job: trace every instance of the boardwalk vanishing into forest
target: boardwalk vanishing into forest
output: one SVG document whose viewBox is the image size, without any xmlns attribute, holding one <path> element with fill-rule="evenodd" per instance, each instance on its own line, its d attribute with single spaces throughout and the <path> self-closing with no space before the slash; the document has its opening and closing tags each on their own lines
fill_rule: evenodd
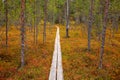
<svg viewBox="0 0 120 80">
<path fill-rule="evenodd" d="M 59 27 L 57 27 L 56 37 L 55 42 L 54 49 L 52 62 L 49 76 L 49 80 L 65 80 L 63 78 L 63 74 L 62 61 L 62 56 L 61 51 L 60 40 Z"/>
</svg>

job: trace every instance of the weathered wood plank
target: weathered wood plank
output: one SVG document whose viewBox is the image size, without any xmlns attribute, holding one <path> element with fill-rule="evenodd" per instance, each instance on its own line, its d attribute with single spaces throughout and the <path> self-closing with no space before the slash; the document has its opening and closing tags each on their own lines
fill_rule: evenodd
<svg viewBox="0 0 120 80">
<path fill-rule="evenodd" d="M 62 57 L 61 50 L 60 41 L 59 28 L 58 29 L 58 58 L 57 62 L 58 60 L 57 64 L 58 62 L 57 71 L 57 80 L 63 80 L 63 74 L 62 61 Z"/>
<path fill-rule="evenodd" d="M 62 56 L 61 51 L 60 40 L 59 27 L 57 27 L 56 37 L 55 42 L 54 49 L 53 58 L 52 62 L 49 76 L 49 80 L 65 80 L 63 78 L 63 74 L 62 61 Z"/>
</svg>

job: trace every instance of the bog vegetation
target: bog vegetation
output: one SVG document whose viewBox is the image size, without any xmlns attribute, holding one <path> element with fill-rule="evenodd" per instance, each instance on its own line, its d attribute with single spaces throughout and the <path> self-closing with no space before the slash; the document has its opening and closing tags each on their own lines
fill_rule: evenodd
<svg viewBox="0 0 120 80">
<path fill-rule="evenodd" d="M 116 80 L 120 79 L 120 4 L 120 0 L 13 0 L 15 1 L 9 0 L 0 0 L 0 80 L 48 80 L 50 69 L 53 54 L 55 38 L 56 31 L 56 27 L 60 27 L 61 47 L 62 55 L 63 61 L 62 59 L 63 68 L 64 80 Z"/>
</svg>

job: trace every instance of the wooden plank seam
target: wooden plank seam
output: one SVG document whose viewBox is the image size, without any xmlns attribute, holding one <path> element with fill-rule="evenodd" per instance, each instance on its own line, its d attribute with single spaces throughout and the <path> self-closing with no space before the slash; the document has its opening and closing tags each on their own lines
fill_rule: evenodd
<svg viewBox="0 0 120 80">
<path fill-rule="evenodd" d="M 60 38 L 59 31 L 59 27 L 57 27 L 56 37 L 55 42 L 54 49 L 52 62 L 50 70 L 49 79 L 50 80 L 65 80 L 63 78 L 63 74 L 62 61 L 62 56 L 60 42 Z"/>
</svg>

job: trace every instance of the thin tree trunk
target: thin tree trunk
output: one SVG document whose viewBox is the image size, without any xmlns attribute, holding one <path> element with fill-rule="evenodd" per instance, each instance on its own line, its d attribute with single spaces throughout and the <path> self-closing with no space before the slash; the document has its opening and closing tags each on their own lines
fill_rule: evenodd
<svg viewBox="0 0 120 80">
<path fill-rule="evenodd" d="M 92 50 L 91 49 L 91 32 L 93 20 L 93 4 L 94 0 L 89 1 L 91 2 L 90 7 L 89 22 L 88 27 L 88 51 Z"/>
<path fill-rule="evenodd" d="M 38 26 L 41 19 L 40 18 L 40 14 L 41 16 L 40 11 L 41 13 L 40 6 L 40 0 L 36 0 L 36 6 L 37 4 L 36 11 L 36 26 L 37 24 L 36 29 L 36 44 L 38 41 L 38 36 L 39 30 Z"/>
<path fill-rule="evenodd" d="M 21 69 L 23 67 L 25 63 L 24 59 L 25 49 L 25 26 L 24 28 L 25 24 L 25 0 L 21 0 Z"/>
<path fill-rule="evenodd" d="M 80 17 L 81 16 L 77 15 L 76 14 L 75 21 L 77 25 L 80 24 Z"/>
<path fill-rule="evenodd" d="M 68 39 L 69 35 L 69 0 L 67 0 L 67 4 L 66 15 L 66 36 Z"/>
<path fill-rule="evenodd" d="M 104 12 L 103 25 L 102 37 L 102 41 L 101 46 L 100 56 L 99 69 L 102 69 L 103 57 L 104 51 L 105 41 L 106 35 L 107 21 L 108 17 L 107 19 L 108 15 L 109 4 L 109 0 L 105 0 L 105 7 Z"/>
<path fill-rule="evenodd" d="M 6 24 L 5 22 L 6 26 L 6 50 L 8 47 L 8 4 L 7 0 L 5 0 L 5 20 Z"/>
<path fill-rule="evenodd" d="M 101 40 L 101 36 L 102 32 L 101 33 L 100 27 L 102 26 L 103 22 L 103 10 L 104 12 L 103 8 L 104 10 L 103 5 L 103 0 L 100 0 L 99 5 L 100 3 L 99 10 L 99 14 L 98 12 L 99 20 L 100 20 L 97 25 L 98 30 L 97 28 L 98 32 L 97 30 L 98 35 L 97 33 L 98 39 L 99 42 Z M 100 26 L 100 24 L 101 24 L 101 25 Z"/>
<path fill-rule="evenodd" d="M 47 0 L 45 0 L 44 3 L 44 25 L 43 38 L 43 43 L 47 42 L 46 41 L 46 28 L 47 16 Z"/>
<path fill-rule="evenodd" d="M 36 0 L 34 0 L 34 42 L 36 45 Z"/>
</svg>

